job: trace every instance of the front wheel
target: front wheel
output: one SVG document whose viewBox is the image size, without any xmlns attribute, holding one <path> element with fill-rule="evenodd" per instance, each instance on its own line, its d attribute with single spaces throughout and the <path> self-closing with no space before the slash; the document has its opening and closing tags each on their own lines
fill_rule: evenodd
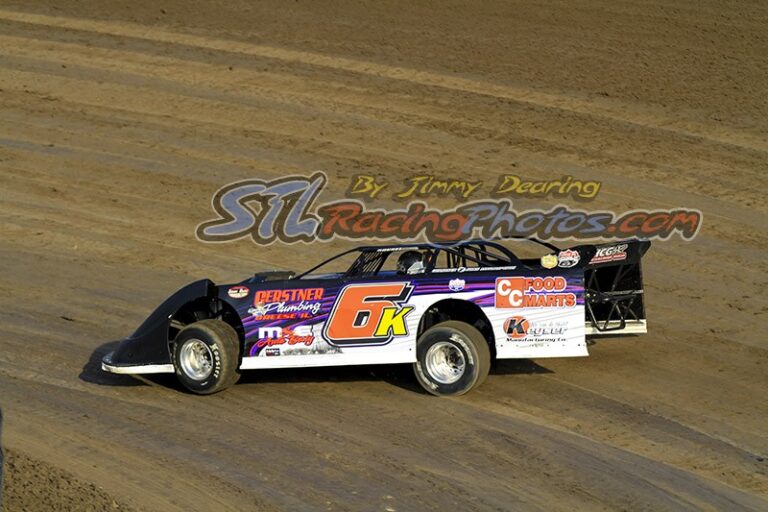
<svg viewBox="0 0 768 512">
<path fill-rule="evenodd" d="M 239 338 L 235 330 L 225 322 L 218 320 L 203 320 L 189 325 L 179 332 L 175 340 L 173 350 L 173 361 L 177 378 L 186 388 L 195 393 L 204 395 L 219 392 L 235 384 L 239 378 Z"/>
<path fill-rule="evenodd" d="M 490 371 L 490 351 L 486 339 L 476 328 L 463 322 L 449 321 L 431 327 L 420 336 L 417 343 L 417 361 L 414 365 L 414 371 L 419 382 L 426 391 L 437 396 L 456 396 L 466 393 L 483 382 Z"/>
</svg>

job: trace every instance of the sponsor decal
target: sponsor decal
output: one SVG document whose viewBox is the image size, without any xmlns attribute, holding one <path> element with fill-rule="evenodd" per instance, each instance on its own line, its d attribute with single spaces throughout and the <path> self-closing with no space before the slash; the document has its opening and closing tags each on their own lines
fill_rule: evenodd
<svg viewBox="0 0 768 512">
<path fill-rule="evenodd" d="M 567 280 L 561 276 L 549 276 L 547 277 L 519 277 L 497 278 L 495 293 L 495 307 L 503 309 L 512 308 L 558 307 L 576 307 L 576 295 L 565 291 L 567 287 Z"/>
<path fill-rule="evenodd" d="M 234 286 L 229 288 L 227 293 L 229 297 L 235 299 L 239 299 L 247 297 L 249 293 L 249 289 L 245 286 Z"/>
<path fill-rule="evenodd" d="M 287 357 L 292 356 L 332 354 L 341 354 L 341 349 L 330 345 L 321 338 L 315 336 L 313 325 L 295 325 L 284 327 L 272 326 L 259 328 L 248 351 L 250 357 L 262 356 L 267 357 L 283 356 Z"/>
<path fill-rule="evenodd" d="M 324 290 L 320 288 L 308 288 L 304 289 L 261 290 L 254 293 L 254 305 L 248 312 L 257 319 L 267 321 L 294 319 L 308 319 L 318 315 L 323 305 L 319 301 L 323 298 Z"/>
<path fill-rule="evenodd" d="M 564 320 L 554 320 L 530 321 L 526 318 L 521 316 L 515 316 L 507 319 L 504 324 L 504 329 L 508 341 L 513 342 L 519 345 L 528 347 L 543 346 L 549 343 L 562 343 L 567 341 L 565 335 L 568 329 L 568 322 Z"/>
<path fill-rule="evenodd" d="M 571 268 L 575 266 L 579 263 L 580 259 L 580 255 L 578 251 L 574 250 L 564 250 L 559 253 L 558 258 L 558 266 L 562 268 Z"/>
<path fill-rule="evenodd" d="M 298 326 L 294 328 L 268 327 L 258 329 L 258 339 L 255 344 L 257 348 L 271 347 L 283 345 L 300 345 L 309 346 L 313 344 L 315 340 L 311 326 Z"/>
<path fill-rule="evenodd" d="M 596 264 L 626 260 L 627 256 L 626 250 L 628 249 L 628 244 L 619 244 L 617 245 L 598 248 L 596 253 L 590 262 L 590 264 Z"/>
<path fill-rule="evenodd" d="M 380 284 L 361 284 L 349 285 L 340 292 L 324 328 L 324 338 L 334 345 L 350 346 L 359 345 L 382 345 L 388 343 L 395 337 L 408 335 L 406 319 L 415 307 L 406 304 L 414 289 L 410 283 L 384 283 Z"/>
<path fill-rule="evenodd" d="M 519 316 L 515 316 L 506 320 L 504 324 L 504 330 L 507 335 L 507 339 L 511 341 L 523 338 L 527 335 L 530 327 L 530 323 L 525 317 Z"/>
<path fill-rule="evenodd" d="M 322 305 L 320 302 L 303 302 L 292 304 L 283 302 L 275 303 L 258 303 L 248 310 L 256 319 L 263 320 L 307 319 L 314 317 L 320 312 Z"/>
<path fill-rule="evenodd" d="M 456 278 L 458 279 L 453 279 L 449 281 L 449 289 L 454 292 L 458 292 L 464 290 L 466 284 L 465 280 Z"/>
<path fill-rule="evenodd" d="M 541 260 L 541 264 L 543 268 L 547 269 L 551 269 L 556 267 L 558 263 L 558 259 L 557 255 L 553 254 L 542 256 Z"/>
<path fill-rule="evenodd" d="M 322 288 L 306 288 L 304 289 L 265 290 L 256 291 L 254 297 L 254 303 L 285 302 L 314 301 L 322 300 L 324 291 Z"/>
</svg>

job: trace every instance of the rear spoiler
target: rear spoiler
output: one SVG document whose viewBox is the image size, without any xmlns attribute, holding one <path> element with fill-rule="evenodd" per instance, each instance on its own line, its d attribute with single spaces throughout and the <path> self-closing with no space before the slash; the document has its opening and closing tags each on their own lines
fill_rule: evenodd
<svg viewBox="0 0 768 512">
<path fill-rule="evenodd" d="M 647 332 L 641 260 L 652 244 L 648 241 L 633 239 L 629 240 L 597 245 L 584 245 L 571 248 L 570 251 L 578 251 L 581 265 L 584 270 L 586 332 L 587 336 L 603 336 L 629 334 L 641 334 Z"/>
</svg>

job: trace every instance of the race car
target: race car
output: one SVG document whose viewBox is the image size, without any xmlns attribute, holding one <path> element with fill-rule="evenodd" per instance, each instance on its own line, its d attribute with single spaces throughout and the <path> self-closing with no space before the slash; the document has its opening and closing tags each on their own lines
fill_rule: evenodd
<svg viewBox="0 0 768 512">
<path fill-rule="evenodd" d="M 262 272 L 238 283 L 217 285 L 205 278 L 183 287 L 159 306 L 131 336 L 121 341 L 115 351 L 102 358 L 103 371 L 121 374 L 175 373 L 182 385 L 196 394 L 212 394 L 236 384 L 242 370 L 376 364 L 412 364 L 416 379 L 427 392 L 439 396 L 461 395 L 480 385 L 487 377 L 493 360 L 588 356 L 587 337 L 646 333 L 641 259 L 650 247 L 649 241 L 633 240 L 595 245 L 581 245 L 562 250 L 549 243 L 531 240 L 544 248 L 542 256 L 520 258 L 500 241 L 472 241 L 450 244 L 415 244 L 360 247 L 340 254 L 300 274 L 282 271 Z"/>
</svg>

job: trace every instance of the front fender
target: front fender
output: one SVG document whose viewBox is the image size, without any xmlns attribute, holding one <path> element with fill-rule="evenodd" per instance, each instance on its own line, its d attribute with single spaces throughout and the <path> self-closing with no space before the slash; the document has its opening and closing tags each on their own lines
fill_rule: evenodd
<svg viewBox="0 0 768 512">
<path fill-rule="evenodd" d="M 122 340 L 117 348 L 110 356 L 110 365 L 117 366 L 159 365 L 172 363 L 168 340 L 170 323 L 172 317 L 181 307 L 190 302 L 203 297 L 216 296 L 216 287 L 214 283 L 206 278 L 192 283 L 180 289 L 158 306 L 132 335 Z"/>
</svg>

